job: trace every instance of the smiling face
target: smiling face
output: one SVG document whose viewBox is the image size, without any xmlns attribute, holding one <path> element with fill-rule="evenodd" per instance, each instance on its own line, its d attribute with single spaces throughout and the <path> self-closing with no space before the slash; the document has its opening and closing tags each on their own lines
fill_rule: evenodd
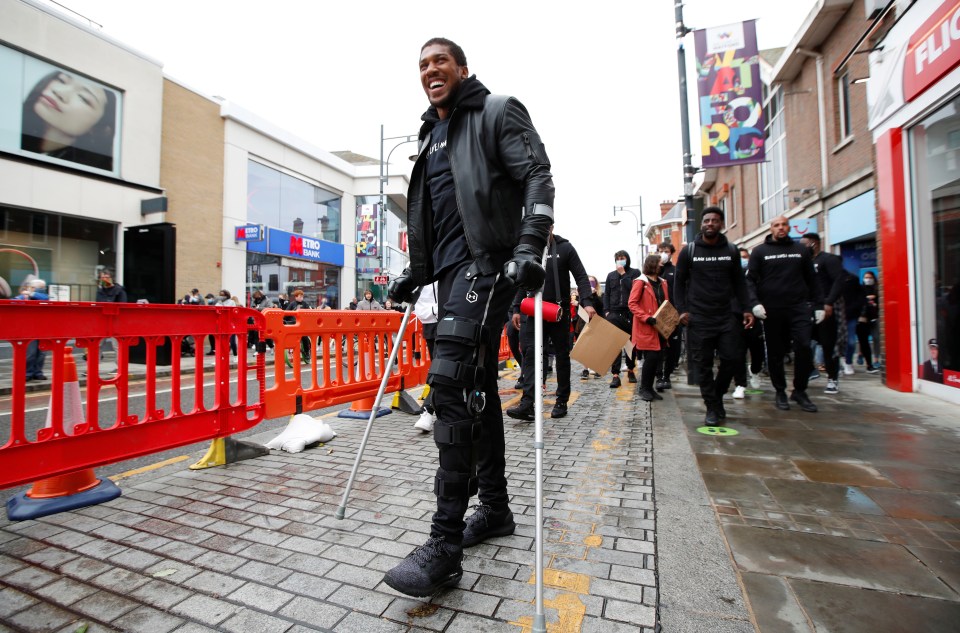
<svg viewBox="0 0 960 633">
<path fill-rule="evenodd" d="M 438 114 L 444 120 L 448 115 L 461 84 L 469 75 L 468 66 L 460 66 L 455 60 L 448 47 L 441 44 L 432 44 L 422 49 L 419 63 L 421 83 L 431 105 L 437 108 Z"/>
<path fill-rule="evenodd" d="M 716 237 L 723 228 L 724 223 L 721 215 L 714 213 L 705 213 L 702 218 L 701 231 L 704 237 L 708 239 L 712 239 Z"/>
<path fill-rule="evenodd" d="M 59 131 L 64 136 L 75 138 L 87 133 L 103 117 L 107 102 L 107 96 L 104 89 L 85 79 L 60 72 L 46 86 L 34 105 L 34 111 L 51 129 Z"/>
</svg>

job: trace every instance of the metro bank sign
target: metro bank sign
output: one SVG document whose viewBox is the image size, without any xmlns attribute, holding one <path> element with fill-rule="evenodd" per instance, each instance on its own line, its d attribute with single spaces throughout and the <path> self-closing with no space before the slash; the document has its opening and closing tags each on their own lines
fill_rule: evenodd
<svg viewBox="0 0 960 633">
<path fill-rule="evenodd" d="M 268 228 L 266 241 L 248 243 L 248 250 L 252 252 L 260 252 L 279 256 L 296 258 L 339 266 L 344 266 L 344 248 L 342 244 L 314 238 L 299 234 Z"/>
</svg>

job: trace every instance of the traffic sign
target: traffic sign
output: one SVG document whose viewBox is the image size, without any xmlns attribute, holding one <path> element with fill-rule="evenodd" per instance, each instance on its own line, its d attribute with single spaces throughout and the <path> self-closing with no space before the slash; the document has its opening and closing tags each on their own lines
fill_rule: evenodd
<svg viewBox="0 0 960 633">
<path fill-rule="evenodd" d="M 389 276 L 385 275 L 378 275 L 374 277 L 374 283 L 377 285 L 384 285 L 388 284 L 389 280 Z"/>
</svg>

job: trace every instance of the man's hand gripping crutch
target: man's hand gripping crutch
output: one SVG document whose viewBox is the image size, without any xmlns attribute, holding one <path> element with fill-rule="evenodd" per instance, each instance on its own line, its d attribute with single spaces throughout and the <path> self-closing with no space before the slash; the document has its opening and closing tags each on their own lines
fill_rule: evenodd
<svg viewBox="0 0 960 633">
<path fill-rule="evenodd" d="M 340 505 L 337 510 L 335 515 L 337 519 L 344 519 L 349 496 L 375 419 L 399 351 L 403 344 L 405 332 L 420 291 L 411 278 L 409 268 L 388 284 L 388 297 L 395 302 L 404 302 L 408 304 L 403 317 L 387 364 L 384 370 L 383 375 L 359 449 Z"/>
</svg>

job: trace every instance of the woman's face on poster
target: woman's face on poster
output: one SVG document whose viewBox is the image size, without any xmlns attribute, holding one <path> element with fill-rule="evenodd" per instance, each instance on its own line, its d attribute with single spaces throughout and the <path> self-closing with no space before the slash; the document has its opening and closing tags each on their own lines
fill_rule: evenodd
<svg viewBox="0 0 960 633">
<path fill-rule="evenodd" d="M 104 89 L 88 80 L 61 72 L 55 76 L 45 88 L 34 105 L 34 112 L 49 126 L 75 138 L 87 133 L 102 117 L 106 108 L 107 97 Z"/>
</svg>

